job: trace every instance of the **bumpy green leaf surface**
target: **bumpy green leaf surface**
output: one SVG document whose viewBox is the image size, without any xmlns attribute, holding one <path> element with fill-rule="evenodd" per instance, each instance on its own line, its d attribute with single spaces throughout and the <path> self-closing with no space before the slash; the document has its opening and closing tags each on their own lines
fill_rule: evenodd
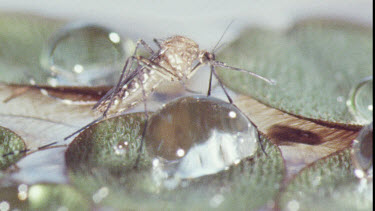
<svg viewBox="0 0 375 211">
<path fill-rule="evenodd" d="M 22 139 L 11 131 L 5 128 L 1 127 L 0 128 L 0 170 L 4 170 L 5 169 L 11 165 L 17 162 L 23 155 L 19 153 L 18 152 L 25 149 L 25 144 Z M 13 153 L 14 154 L 10 154 L 8 153 Z"/>
<path fill-rule="evenodd" d="M 173 209 L 202 210 L 216 207 L 223 210 L 232 209 L 240 210 L 263 207 L 269 202 L 273 200 L 278 192 L 283 175 L 283 162 L 279 150 L 266 139 L 261 139 L 268 156 L 259 150 L 254 157 L 245 159 L 237 165 L 216 174 L 183 181 L 176 189 L 169 190 L 158 185 L 150 174 L 151 160 L 146 151 L 142 152 L 138 168 L 134 169 L 134 163 L 138 155 L 137 151 L 140 141 L 141 129 L 144 125 L 144 115 L 135 113 L 106 120 L 86 130 L 72 142 L 66 153 L 66 161 L 70 178 L 74 185 L 92 197 L 95 203 L 100 203 L 101 206 L 108 206 L 131 209 Z M 100 197 L 100 193 L 106 193 Z"/>
<path fill-rule="evenodd" d="M 29 186 L 24 184 L 19 184 L 21 185 L 0 188 L 0 208 L 9 207 L 9 210 L 13 210 L 17 209 L 22 210 L 83 210 L 89 210 L 89 206 L 88 200 L 84 197 L 72 187 L 66 185 L 44 184 L 38 184 Z"/>
<path fill-rule="evenodd" d="M 350 150 L 348 149 L 331 156 L 320 160 L 312 165 L 307 167 L 298 174 L 289 184 L 282 195 L 280 204 L 283 210 L 372 210 L 372 197 L 373 193 L 372 182 L 361 181 L 354 176 L 354 170 L 351 163 Z"/>
<path fill-rule="evenodd" d="M 236 67 L 240 67 L 278 81 L 275 86 L 269 85 L 261 80 L 245 74 L 229 70 L 220 70 L 220 75 L 225 84 L 235 91 L 252 96 L 264 103 L 287 112 L 309 118 L 342 123 L 357 123 L 348 111 L 346 104 L 350 90 L 363 78 L 372 74 L 372 54 L 373 49 L 372 30 L 342 23 L 317 21 L 311 21 L 298 24 L 288 31 L 274 31 L 257 28 L 248 29 L 241 34 L 239 38 L 219 54 L 218 59 Z"/>
<path fill-rule="evenodd" d="M 11 14 L 5 14 L 0 14 L 0 82 L 24 84 L 28 84 L 31 78 L 35 80 L 38 84 L 45 84 L 50 73 L 41 67 L 41 57 L 43 48 L 47 45 L 48 40 L 62 24 L 62 22 L 45 18 L 41 18 L 36 16 L 31 16 Z"/>
</svg>

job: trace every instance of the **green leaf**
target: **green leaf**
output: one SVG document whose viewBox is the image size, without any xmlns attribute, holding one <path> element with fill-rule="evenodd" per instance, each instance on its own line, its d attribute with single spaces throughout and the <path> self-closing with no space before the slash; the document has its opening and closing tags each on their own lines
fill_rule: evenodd
<svg viewBox="0 0 375 211">
<path fill-rule="evenodd" d="M 328 157 L 320 160 L 305 168 L 289 183 L 281 197 L 280 203 L 282 210 L 372 210 L 372 192 L 372 182 L 357 179 L 354 175 L 354 169 L 351 163 L 350 149 L 345 150 Z"/>
<path fill-rule="evenodd" d="M 274 31 L 257 28 L 251 28 L 243 32 L 240 37 L 218 55 L 218 60 L 227 62 L 231 66 L 240 67 L 278 81 L 275 86 L 269 85 L 261 80 L 245 74 L 229 70 L 220 70 L 220 77 L 228 87 L 238 92 L 252 96 L 264 103 L 292 114 L 314 119 L 339 123 L 358 123 L 348 111 L 346 104 L 350 91 L 363 78 L 372 74 L 372 42 L 372 30 L 345 23 L 317 21 L 307 21 L 298 24 L 288 31 Z"/>
<path fill-rule="evenodd" d="M 5 128 L 0 126 L 0 170 L 4 170 L 10 166 L 10 165 L 15 164 L 20 158 L 24 155 L 18 152 L 23 151 L 26 147 L 24 141 L 17 135 L 11 131 Z"/>
<path fill-rule="evenodd" d="M 141 133 L 144 126 L 144 113 L 134 113 L 109 119 L 96 124 L 83 132 L 71 143 L 66 153 L 66 161 L 70 179 L 75 186 L 93 198 L 95 203 L 105 206 L 132 209 L 165 209 L 194 210 L 211 209 L 216 206 L 220 209 L 245 209 L 258 208 L 264 206 L 275 198 L 283 178 L 284 168 L 282 157 L 277 147 L 264 138 L 260 140 L 268 154 L 266 156 L 259 148 L 254 156 L 243 160 L 237 165 L 231 166 L 228 170 L 217 173 L 196 178 L 183 180 L 178 188 L 172 189 L 162 187 L 155 182 L 151 173 L 152 160 L 147 151 L 143 149 L 138 167 L 134 168 L 135 160 L 137 159 Z"/>
<path fill-rule="evenodd" d="M 40 62 L 43 49 L 49 39 L 53 34 L 64 22 L 35 16 L 16 14 L 5 14 L 0 15 L 0 82 L 23 84 L 28 84 L 31 78 L 35 80 L 38 84 L 46 84 L 47 79 L 50 75 L 50 73 L 42 68 Z"/>
<path fill-rule="evenodd" d="M 0 207 L 5 206 L 9 206 L 10 210 L 20 209 L 21 210 L 58 210 L 62 209 L 71 210 L 89 210 L 90 206 L 87 199 L 83 197 L 80 193 L 70 186 L 66 185 L 46 184 L 38 184 L 29 186 L 24 184 L 19 184 L 21 185 L 0 188 Z"/>
</svg>

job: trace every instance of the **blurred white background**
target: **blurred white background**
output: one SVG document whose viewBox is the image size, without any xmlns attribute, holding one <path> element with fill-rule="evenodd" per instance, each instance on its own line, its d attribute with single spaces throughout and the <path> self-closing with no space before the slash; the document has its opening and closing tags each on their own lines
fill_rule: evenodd
<svg viewBox="0 0 375 211">
<path fill-rule="evenodd" d="M 66 0 L 0 0 L 0 13 L 5 11 L 18 12 L 23 12 L 51 17 L 94 22 L 112 27 L 122 34 L 134 39 L 143 38 L 147 40 L 155 37 L 162 38 L 177 34 L 188 36 L 199 43 L 204 48 L 211 49 L 215 44 L 228 24 L 233 20 L 235 21 L 226 35 L 224 42 L 233 39 L 242 28 L 251 24 L 261 25 L 265 27 L 284 28 L 298 20 L 310 17 L 320 17 L 337 18 L 372 26 L 373 0 L 326 0 L 322 1 L 310 0 L 291 0 L 287 1 L 273 0 L 264 1 L 246 0 L 217 0 L 213 1 L 203 0 L 188 0 L 184 1 L 170 0 L 151 1 L 129 0 L 82 0 L 78 1 Z"/>
</svg>

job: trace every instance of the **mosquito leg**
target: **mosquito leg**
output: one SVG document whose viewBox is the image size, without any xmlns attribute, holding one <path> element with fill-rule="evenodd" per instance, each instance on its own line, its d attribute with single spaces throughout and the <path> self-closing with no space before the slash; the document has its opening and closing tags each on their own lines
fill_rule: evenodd
<svg viewBox="0 0 375 211">
<path fill-rule="evenodd" d="M 141 138 L 140 146 L 139 146 L 137 158 L 135 163 L 134 168 L 137 168 L 141 155 L 143 149 L 144 141 L 146 133 L 148 121 L 149 116 L 148 115 L 147 105 L 146 100 L 146 95 L 143 83 L 141 82 L 143 81 L 138 78 L 139 83 L 141 86 L 142 90 L 143 100 L 145 115 L 146 120 L 145 121 L 144 127 Z"/>
<path fill-rule="evenodd" d="M 105 116 L 103 115 L 98 118 L 94 120 L 88 124 L 84 126 L 78 130 L 68 136 L 64 138 L 64 141 L 70 138 L 76 134 L 77 134 L 89 127 L 93 125 L 101 120 L 105 118 Z"/>
<path fill-rule="evenodd" d="M 226 96 L 230 104 L 233 104 L 233 101 L 227 92 L 227 91 L 222 82 L 218 76 L 215 70 L 213 65 L 210 65 L 211 71 L 214 75 L 218 81 Z"/>
<path fill-rule="evenodd" d="M 150 54 L 154 54 L 154 53 L 153 49 L 143 40 L 141 39 L 137 41 L 137 45 L 135 51 L 133 55 L 134 57 L 136 54 L 136 52 L 139 47 L 139 45 L 142 45 Z"/>
<path fill-rule="evenodd" d="M 234 105 L 232 100 L 229 96 L 221 81 L 217 75 L 217 74 L 214 68 L 214 65 L 211 65 L 211 70 L 213 74 L 214 74 L 223 90 L 225 93 L 230 103 Z M 260 140 L 260 136 L 258 135 L 259 140 L 258 142 L 263 153 L 267 156 L 267 153 L 266 153 L 263 145 Z M 225 66 L 220 66 L 222 67 L 226 67 L 232 69 L 235 67 Z M 236 68 L 233 70 L 241 70 L 243 69 Z M 243 70 L 243 71 L 246 71 L 246 72 L 251 74 L 252 73 L 245 70 Z M 266 80 L 273 82 L 271 80 L 267 79 Z M 215 65 L 218 66 L 220 65 Z M 216 64 L 216 61 L 215 62 Z"/>
<path fill-rule="evenodd" d="M 261 140 L 261 138 L 259 134 L 258 135 L 258 139 L 259 141 L 258 142 L 263 153 L 267 156 L 268 156 L 268 155 L 265 150 L 263 145 L 260 140 Z"/>
<path fill-rule="evenodd" d="M 158 39 L 154 38 L 153 40 L 154 42 L 159 48 L 160 50 L 161 46 L 160 41 Z"/>
<path fill-rule="evenodd" d="M 123 69 L 118 82 L 115 89 L 113 91 L 111 97 L 111 99 L 106 109 L 103 113 L 103 116 L 106 116 L 108 111 L 112 104 L 113 103 L 115 94 L 119 91 L 122 80 L 127 77 L 130 72 L 131 71 L 126 71 L 127 69 L 131 69 L 133 64 L 134 63 L 132 63 L 136 55 L 138 50 L 141 45 L 151 54 L 152 54 L 153 56 L 154 52 L 152 49 L 144 40 L 141 39 L 137 41 L 136 47 L 134 51 L 133 56 L 128 58 L 126 61 Z M 93 107 L 96 108 L 96 106 Z"/>
<path fill-rule="evenodd" d="M 140 39 L 141 40 L 138 40 L 134 51 L 132 56 L 135 57 L 137 53 L 137 52 L 141 45 L 151 54 L 152 54 L 153 56 L 154 52 L 152 49 L 144 40 Z M 124 67 L 118 83 L 119 84 L 122 79 L 127 77 L 127 76 L 130 71 L 126 72 L 126 75 L 124 75 L 124 73 L 126 69 L 125 67 L 127 66 L 126 63 Z M 133 65 L 128 66 L 131 68 L 132 66 Z"/>
<path fill-rule="evenodd" d="M 211 94 L 212 79 L 213 71 L 212 72 L 213 67 L 211 64 L 210 69 L 211 67 L 210 72 L 209 85 L 207 93 L 207 96 L 210 96 Z"/>
<path fill-rule="evenodd" d="M 34 152 L 45 149 L 49 147 L 54 146 L 54 148 L 59 147 L 64 147 L 68 146 L 66 144 L 60 145 L 54 145 L 58 143 L 57 141 L 44 145 L 33 149 L 32 148 L 28 149 L 26 149 L 18 151 L 14 151 L 1 155 L 3 157 L 11 156 L 11 155 L 27 153 L 27 152 L 34 151 Z"/>
<path fill-rule="evenodd" d="M 253 72 L 248 71 L 243 69 L 230 66 L 229 66 L 222 62 L 218 61 L 211 61 L 211 64 L 218 67 L 221 67 L 237 71 L 246 73 L 256 77 L 263 80 L 272 85 L 275 85 L 276 83 L 276 81 L 275 80 L 266 78 Z"/>
<path fill-rule="evenodd" d="M 97 108 L 103 101 L 109 98 L 110 98 L 109 102 L 101 117 L 95 120 L 83 127 L 76 131 L 72 134 L 64 138 L 65 141 L 74 135 L 80 132 L 99 121 L 105 118 L 106 117 L 109 110 L 115 99 L 115 95 L 119 92 L 120 88 L 121 88 L 122 82 L 127 76 L 130 72 L 131 67 L 132 68 L 133 64 L 133 60 L 137 60 L 135 56 L 140 46 L 140 45 L 144 46 L 146 50 L 153 54 L 154 52 L 148 44 L 142 40 L 139 40 L 133 54 L 133 56 L 129 57 L 126 61 L 123 69 L 120 76 L 119 80 L 114 88 L 110 90 L 110 94 L 109 95 L 105 95 L 101 100 L 99 100 L 93 108 Z"/>
<path fill-rule="evenodd" d="M 215 70 L 213 65 L 210 65 L 211 69 L 211 71 L 214 75 L 218 81 L 225 94 L 228 99 L 229 102 L 235 106 L 233 103 L 233 101 L 227 92 L 227 91 L 224 86 L 222 82 L 218 76 Z M 261 142 L 259 141 L 260 146 L 262 151 L 267 155 Z M 260 136 L 259 139 L 260 141 Z"/>
<path fill-rule="evenodd" d="M 130 69 L 131 68 L 133 59 L 133 57 L 130 57 L 126 60 L 125 65 L 120 76 L 120 78 L 115 88 L 111 94 L 110 100 L 106 109 L 103 113 L 102 115 L 104 118 L 107 114 L 107 113 L 111 106 L 114 101 L 114 97 L 120 88 L 121 83 L 125 76 L 124 75 L 127 69 L 128 69 L 128 64 Z M 97 104 L 93 107 L 96 108 L 101 102 L 101 100 L 99 100 Z M 128 72 L 130 72 L 129 70 Z"/>
<path fill-rule="evenodd" d="M 199 92 L 195 91 L 188 88 L 185 83 L 184 80 L 187 80 L 185 79 L 183 80 L 179 80 L 179 81 L 183 87 L 185 91 L 195 94 L 202 94 Z"/>
</svg>

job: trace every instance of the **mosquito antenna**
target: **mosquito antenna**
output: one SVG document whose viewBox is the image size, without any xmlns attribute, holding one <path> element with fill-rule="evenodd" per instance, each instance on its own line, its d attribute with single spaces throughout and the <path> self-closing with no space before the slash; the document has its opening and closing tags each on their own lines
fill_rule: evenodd
<svg viewBox="0 0 375 211">
<path fill-rule="evenodd" d="M 216 49 L 219 44 L 228 30 L 230 26 L 231 26 L 234 21 L 233 19 L 228 25 L 224 31 L 220 38 L 214 47 L 212 51 L 213 52 L 215 52 Z"/>
<path fill-rule="evenodd" d="M 224 46 L 228 44 L 228 42 L 227 44 L 226 42 L 221 44 L 215 49 L 216 50 L 212 52 L 215 53 L 219 51 L 220 51 L 220 49 Z"/>
</svg>

